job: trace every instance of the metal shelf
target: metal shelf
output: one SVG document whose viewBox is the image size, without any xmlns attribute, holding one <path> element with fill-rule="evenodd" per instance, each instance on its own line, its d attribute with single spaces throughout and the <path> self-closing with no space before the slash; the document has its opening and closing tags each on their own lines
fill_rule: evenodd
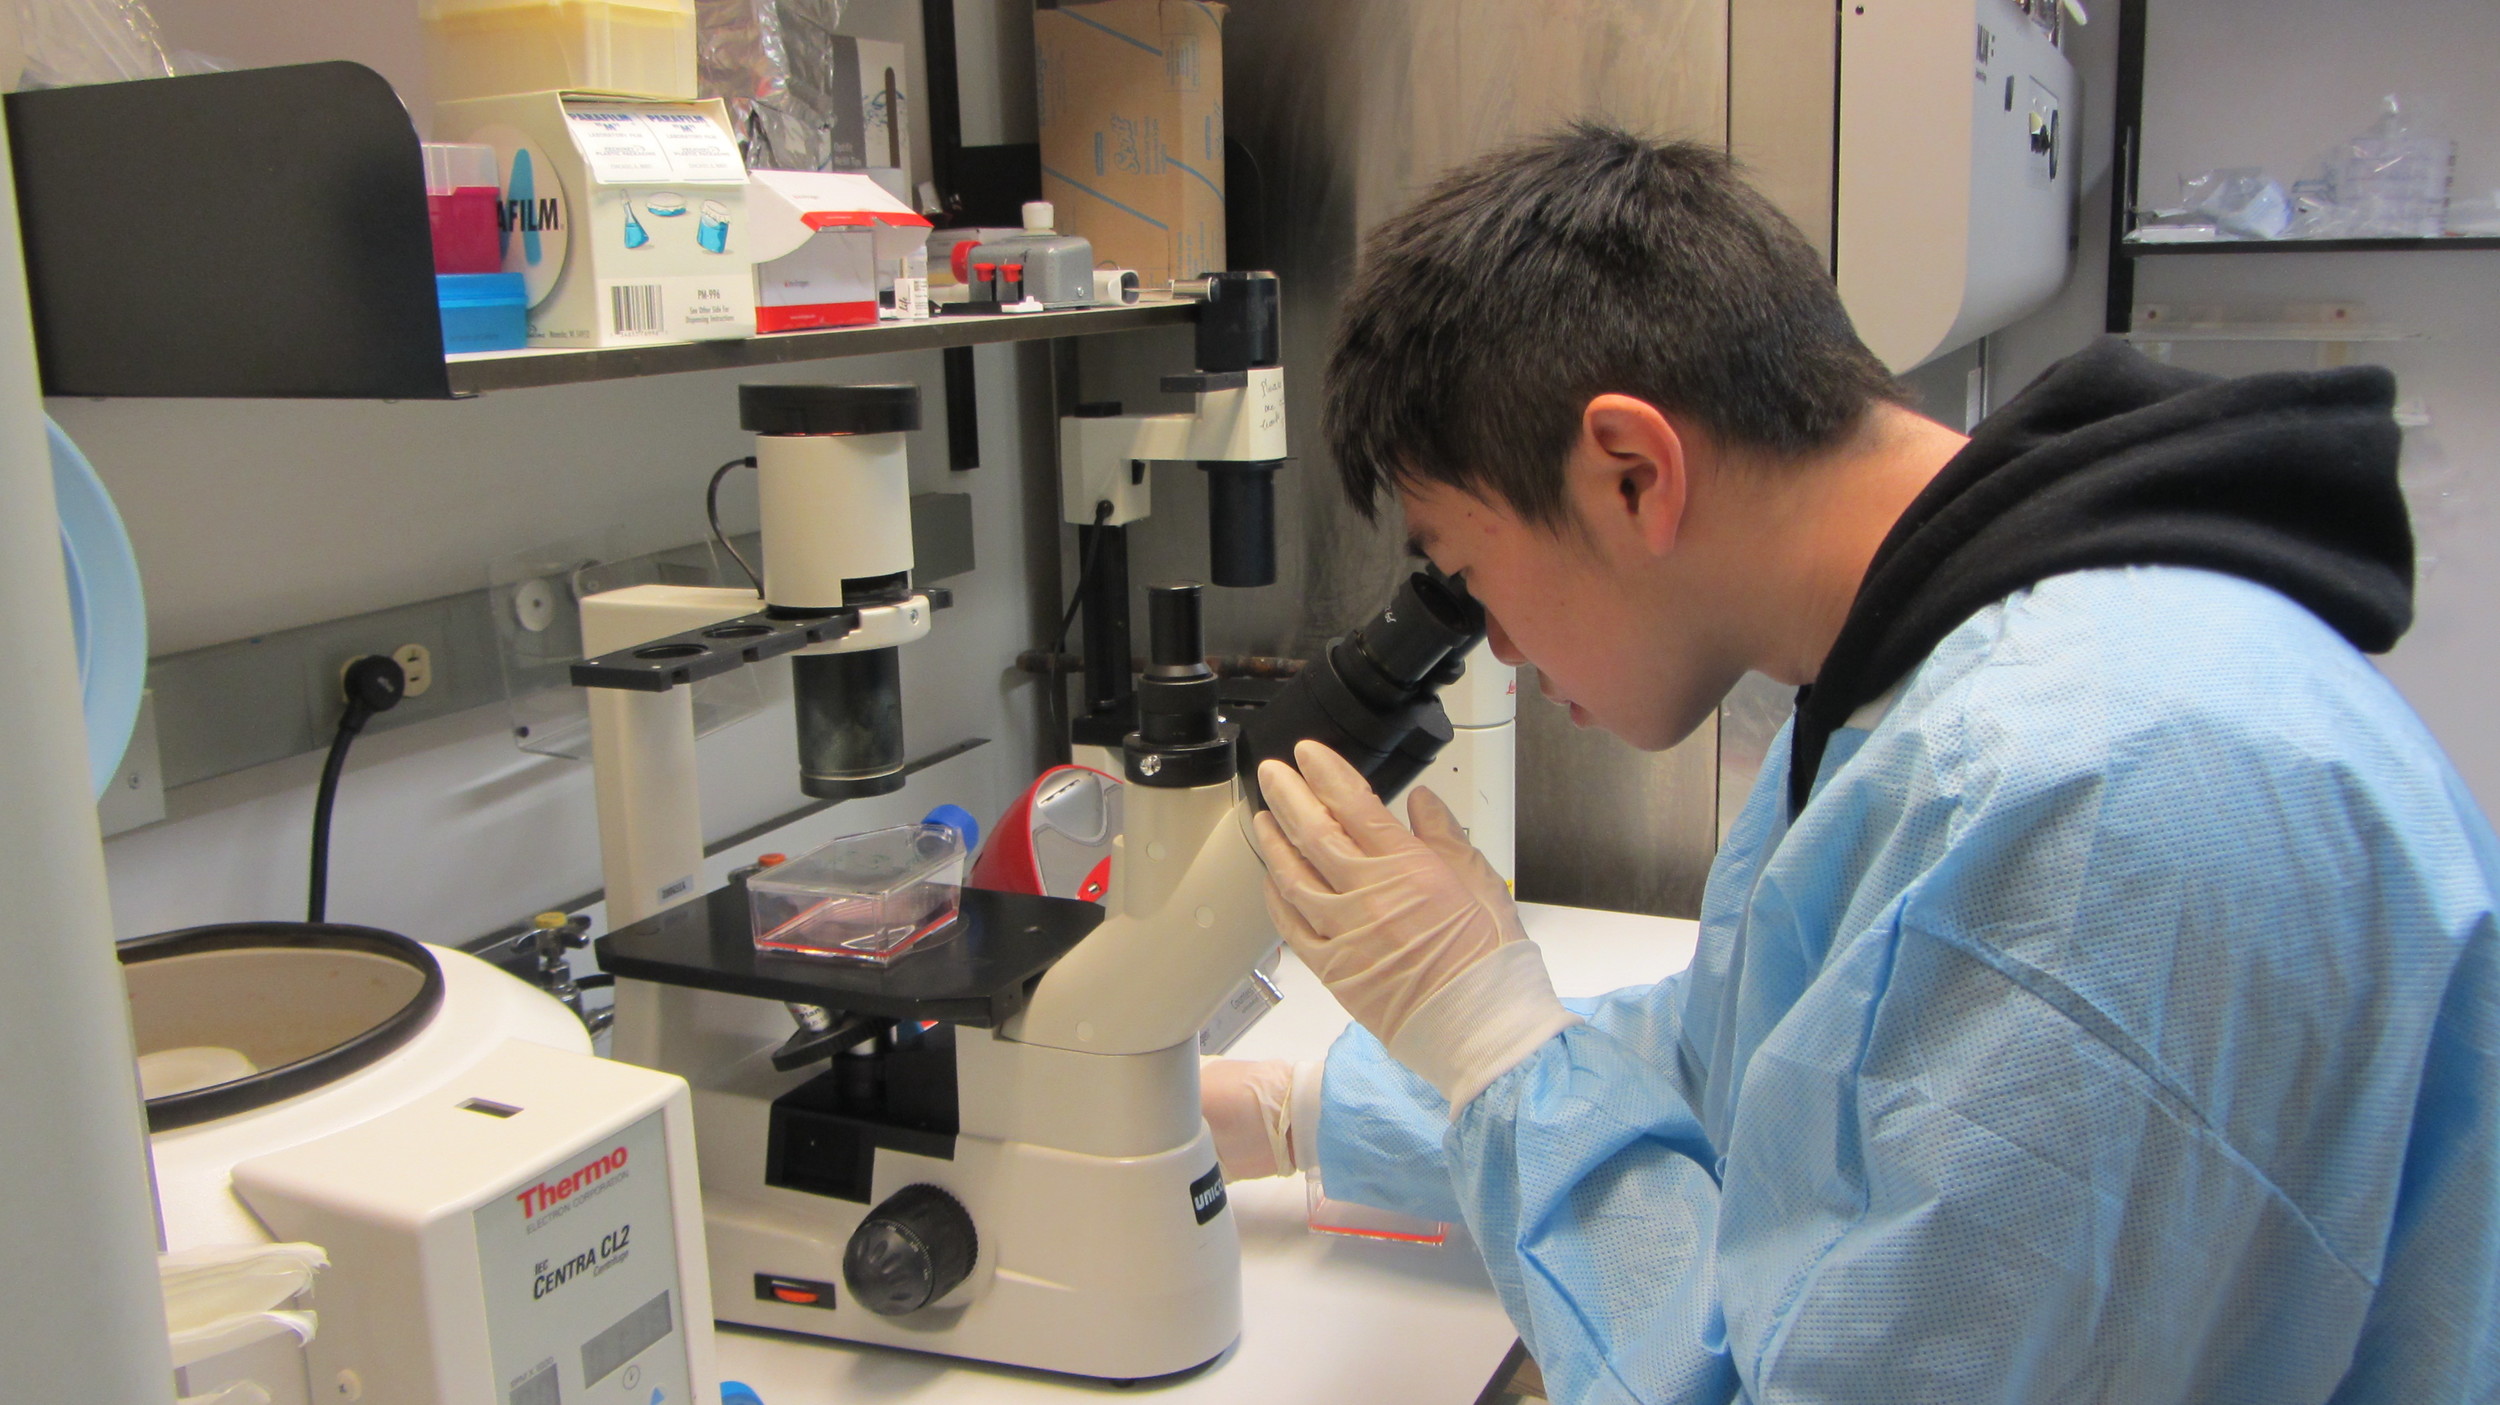
<svg viewBox="0 0 2500 1405">
<path fill-rule="evenodd" d="M 2468 250 L 2500 250 L 2500 236 L 2452 236 L 2433 238 L 2401 238 L 2242 240 L 2171 242 L 2138 241 L 2131 236 L 2118 244 L 2119 256 L 2129 258 L 2196 254 L 2398 252 Z"/>
<path fill-rule="evenodd" d="M 2481 235 L 2430 238 L 2275 240 L 2219 240 L 2191 243 L 2146 243 L 2133 240 L 2132 212 L 2140 208 L 2147 36 L 2151 11 L 2156 3 L 2178 4 L 2180 0 L 2118 0 L 2112 139 L 2113 176 L 2103 328 L 2107 333 L 2126 334 L 2133 329 L 2138 261 L 2150 257 L 2256 254 L 2402 253 L 2500 250 L 2500 237 Z"/>
<path fill-rule="evenodd" d="M 2248 323 L 2207 323 L 2165 327 L 2140 325 L 2124 335 L 2131 343 L 2224 342 L 2391 343 L 2426 339 L 2423 333 L 2381 327 Z"/>
<path fill-rule="evenodd" d="M 1103 333 L 1191 322 L 1196 304 L 1173 300 L 1046 313 L 966 316 L 719 341 L 574 351 L 527 351 L 444 358 L 424 203 L 419 140 L 405 107 L 382 76 L 353 63 L 329 62 L 7 94 L 7 126 L 44 391 L 59 396 L 414 400 L 714 369 Z"/>
<path fill-rule="evenodd" d="M 1191 323 L 1198 304 L 1187 300 L 1156 300 L 1130 305 L 1023 314 L 947 315 L 914 322 L 895 322 L 737 339 L 570 351 L 524 351 L 477 353 L 448 358 L 452 394 L 469 397 L 489 391 L 530 388 L 709 370 L 1087 335 Z"/>
</svg>

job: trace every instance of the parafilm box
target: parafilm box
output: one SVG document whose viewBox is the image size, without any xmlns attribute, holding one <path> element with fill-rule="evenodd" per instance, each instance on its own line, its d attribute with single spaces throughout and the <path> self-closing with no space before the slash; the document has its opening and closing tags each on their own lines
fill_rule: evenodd
<svg viewBox="0 0 2500 1405">
<path fill-rule="evenodd" d="M 530 300 L 527 343 L 534 349 L 586 348 L 749 336 L 756 328 L 745 166 L 720 101 L 660 101 L 588 92 L 546 92 L 442 104 L 437 117 L 448 138 L 495 146 L 503 188 L 499 216 L 505 271 L 524 274 Z"/>
</svg>

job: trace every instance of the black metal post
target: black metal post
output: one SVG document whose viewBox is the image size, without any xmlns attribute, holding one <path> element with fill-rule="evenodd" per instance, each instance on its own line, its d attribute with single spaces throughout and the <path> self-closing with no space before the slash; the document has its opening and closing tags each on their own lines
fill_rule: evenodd
<svg viewBox="0 0 2500 1405">
<path fill-rule="evenodd" d="M 972 347 L 948 347 L 942 352 L 947 434 L 950 469 L 957 471 L 977 469 L 981 462 L 976 371 Z"/>
<path fill-rule="evenodd" d="M 1071 736 L 1076 743 L 1116 748 L 1136 723 L 1135 685 L 1131 672 L 1130 577 L 1126 526 L 1079 527 L 1078 553 L 1080 562 L 1092 558 L 1091 578 L 1082 583 L 1084 598 L 1081 613 L 1085 711 L 1072 725 Z"/>
<path fill-rule="evenodd" d="M 2137 199 L 2149 0 L 2121 0 L 2119 7 L 2119 51 L 2113 107 L 2113 148 L 2110 235 L 2107 263 L 2105 331 L 2116 335 L 2132 330 L 2135 296 L 2135 265 L 2126 244 Z"/>
<path fill-rule="evenodd" d="M 932 177 L 942 210 L 949 215 L 962 207 L 957 185 L 956 157 L 963 143 L 954 0 L 922 0 L 922 20 L 928 92 L 921 103 L 930 147 Z"/>
</svg>

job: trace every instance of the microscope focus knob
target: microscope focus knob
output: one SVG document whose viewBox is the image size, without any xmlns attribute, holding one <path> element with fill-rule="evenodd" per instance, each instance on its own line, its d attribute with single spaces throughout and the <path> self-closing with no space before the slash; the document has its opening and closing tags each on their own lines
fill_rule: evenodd
<svg viewBox="0 0 2500 1405">
<path fill-rule="evenodd" d="M 977 1256 L 977 1238 L 971 1217 L 958 1200 L 934 1185 L 916 1184 L 896 1192 L 864 1218 L 851 1235 L 844 1254 L 843 1276 L 855 1301 L 878 1315 L 899 1317 L 937 1301 L 968 1277 Z"/>
</svg>

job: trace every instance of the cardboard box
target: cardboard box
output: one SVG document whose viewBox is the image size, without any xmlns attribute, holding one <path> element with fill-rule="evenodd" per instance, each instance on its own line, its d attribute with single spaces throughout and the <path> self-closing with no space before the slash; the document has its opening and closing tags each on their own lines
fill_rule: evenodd
<svg viewBox="0 0 2500 1405">
<path fill-rule="evenodd" d="M 1225 240 L 1222 24 L 1226 6 L 1192 0 L 1100 0 L 1037 10 L 1035 23 L 1044 197 L 1055 204 L 1060 231 L 1089 238 L 1101 263 L 1135 269 L 1149 288 L 1227 267 Z"/>
<path fill-rule="evenodd" d="M 649 100 L 611 94 L 566 91 L 467 100 L 440 105 L 437 120 L 445 139 L 494 145 L 504 186 L 501 210 L 506 271 L 524 274 L 530 296 L 529 345 L 533 348 L 585 348 L 750 336 L 756 329 L 745 168 L 721 102 Z"/>
<path fill-rule="evenodd" d="M 756 316 L 758 331 L 767 333 L 877 322 L 880 290 L 914 249 L 925 249 L 930 224 L 865 174 L 758 170 L 752 173 L 749 204 L 756 260 Z M 898 286 L 898 302 L 910 302 L 914 290 Z M 918 291 L 918 315 L 926 316 L 926 293 Z"/>
</svg>

